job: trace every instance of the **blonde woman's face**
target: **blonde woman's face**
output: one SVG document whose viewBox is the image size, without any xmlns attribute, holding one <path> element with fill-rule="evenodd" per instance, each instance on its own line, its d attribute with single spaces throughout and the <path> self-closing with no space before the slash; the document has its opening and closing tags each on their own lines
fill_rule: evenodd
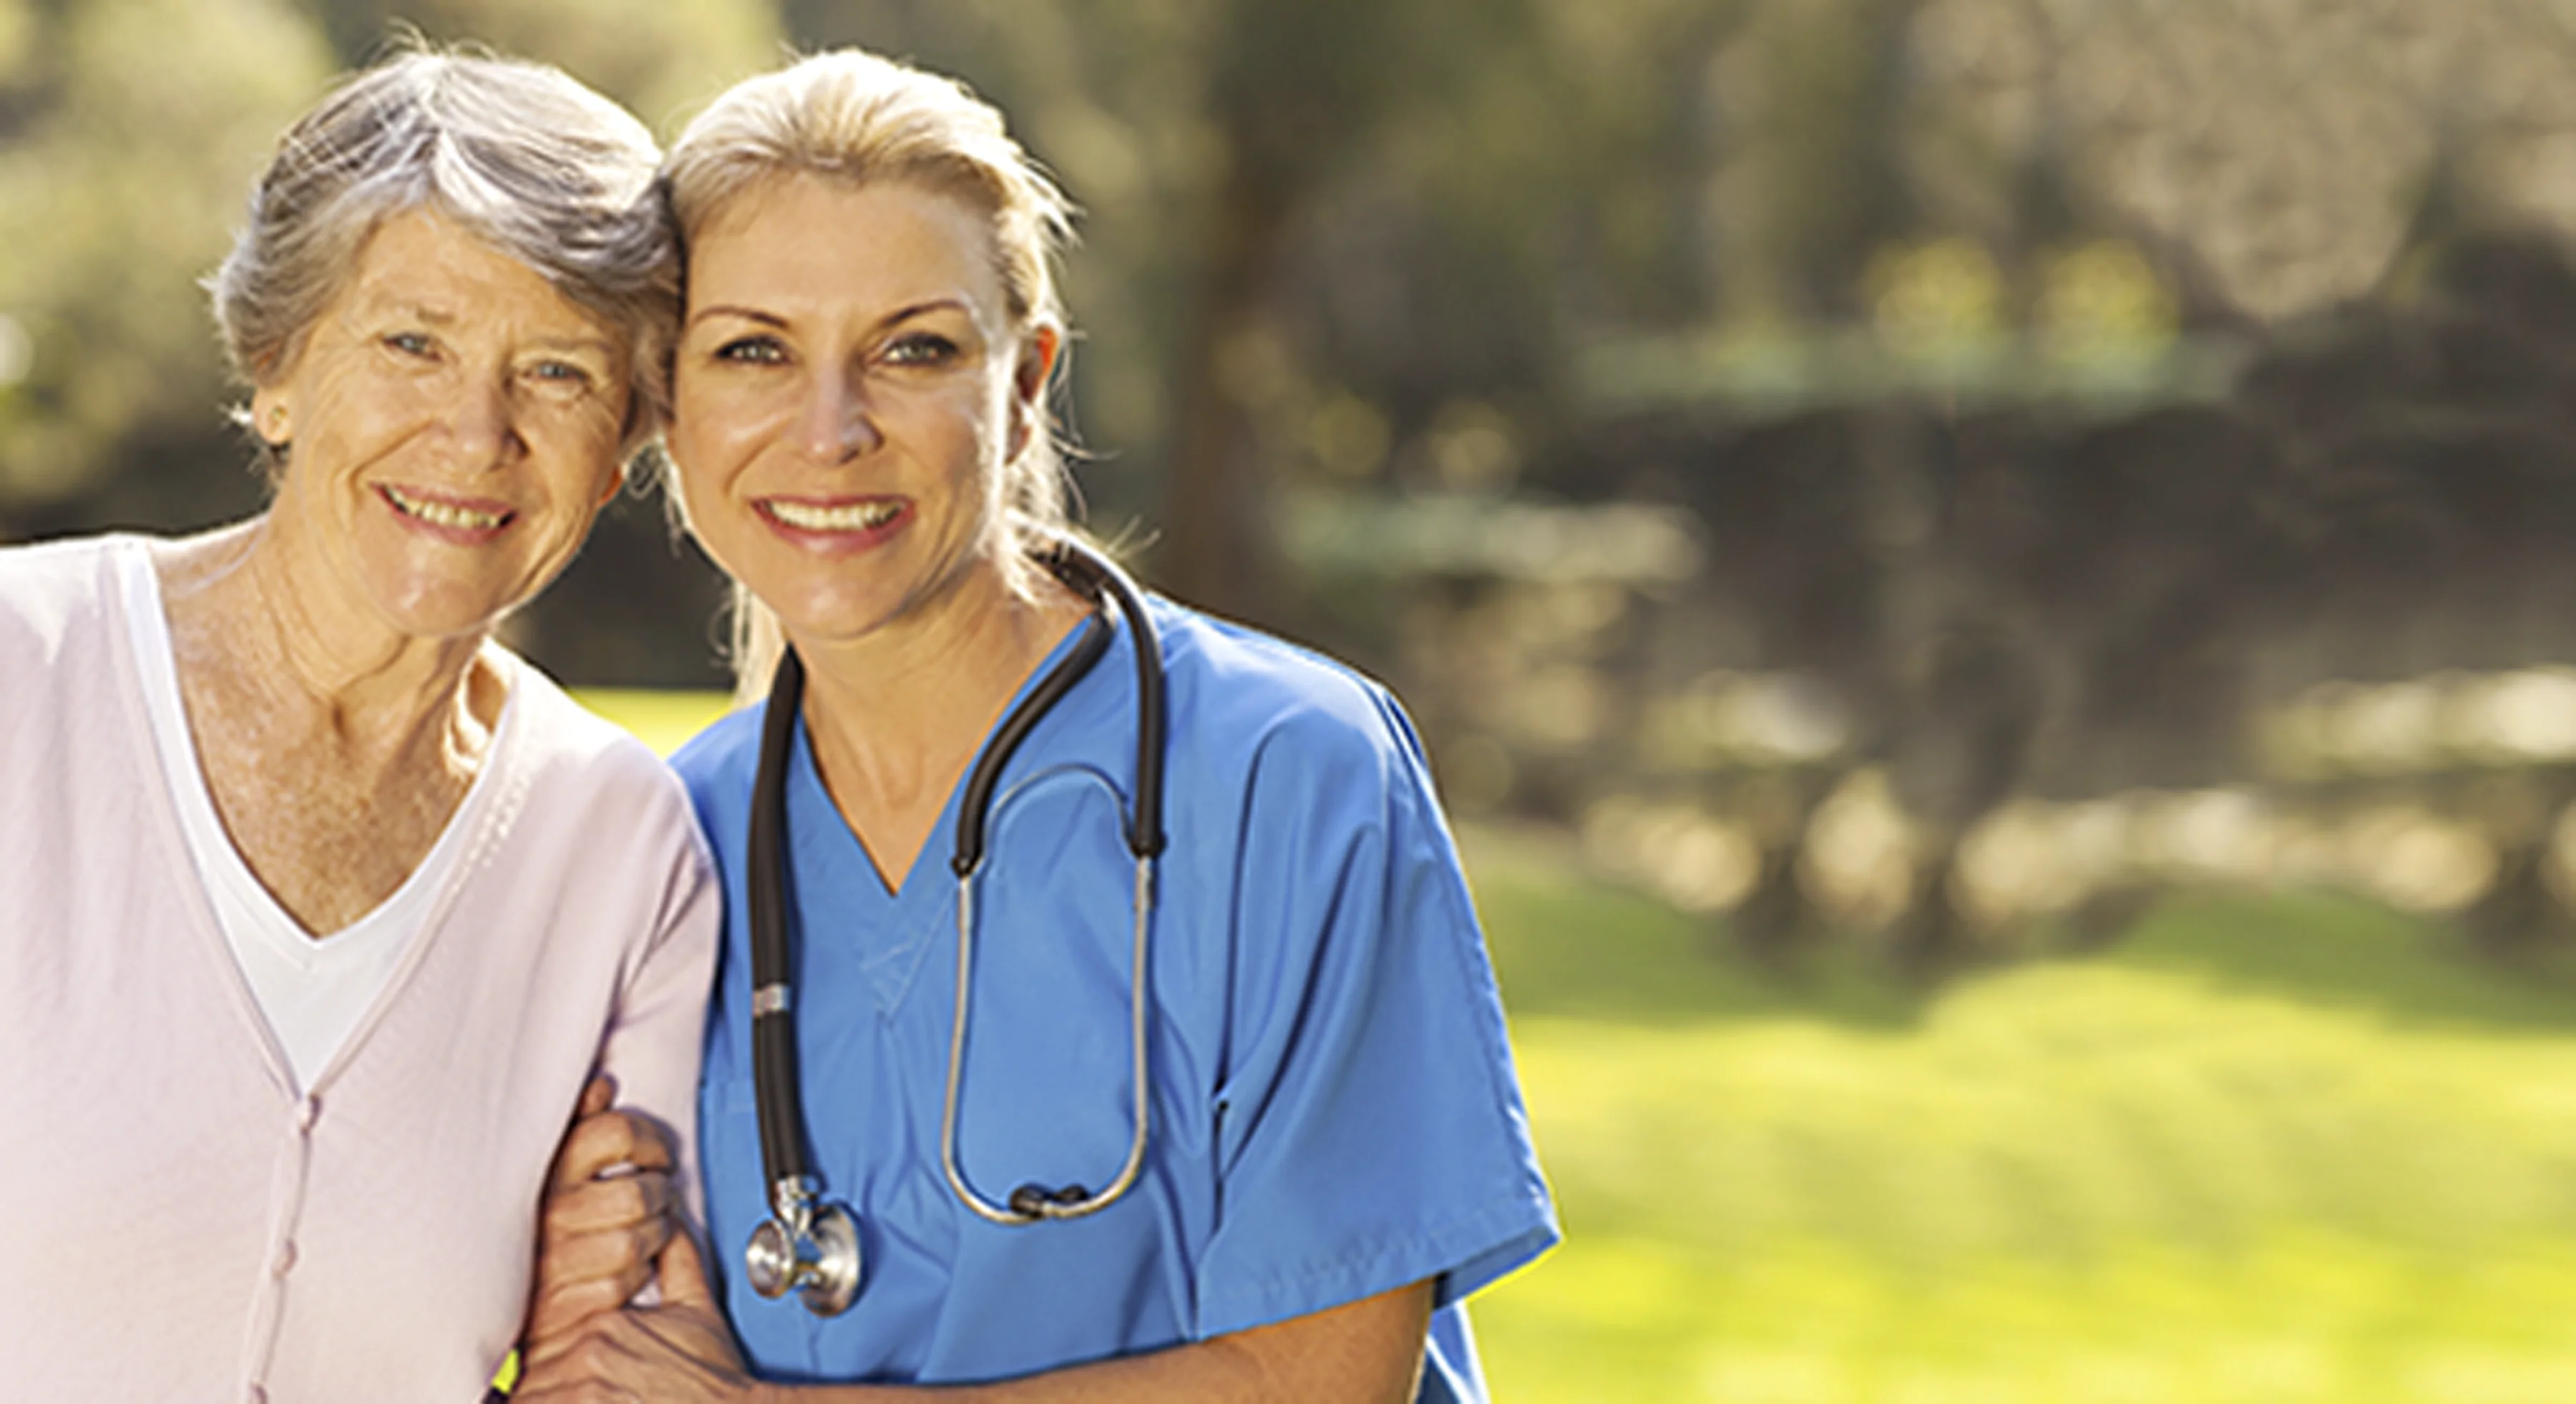
<svg viewBox="0 0 2576 1404">
<path fill-rule="evenodd" d="M 1036 433 L 1038 397 L 1057 345 L 1052 328 L 1024 333 L 1009 315 L 984 216 L 958 199 L 901 181 L 857 185 L 793 175 L 757 185 L 722 208 L 691 241 L 686 318 L 675 358 L 673 417 L 667 437 L 692 528 L 712 556 L 778 614 L 791 640 L 809 651 L 931 618 L 968 597 L 960 582 L 994 575 L 1004 467 Z"/>
</svg>

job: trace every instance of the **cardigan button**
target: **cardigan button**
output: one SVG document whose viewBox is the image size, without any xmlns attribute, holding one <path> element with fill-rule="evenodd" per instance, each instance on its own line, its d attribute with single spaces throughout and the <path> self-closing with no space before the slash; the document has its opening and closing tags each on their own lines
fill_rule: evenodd
<svg viewBox="0 0 2576 1404">
<path fill-rule="evenodd" d="M 296 1112 L 296 1127 L 299 1133 L 310 1132 L 318 1121 L 321 1113 L 321 1103 L 318 1096 L 308 1095 L 298 1101 Z"/>
<path fill-rule="evenodd" d="M 297 1260 L 297 1247 L 291 1239 L 280 1244 L 271 1267 L 272 1276 L 282 1278 L 291 1272 Z"/>
</svg>

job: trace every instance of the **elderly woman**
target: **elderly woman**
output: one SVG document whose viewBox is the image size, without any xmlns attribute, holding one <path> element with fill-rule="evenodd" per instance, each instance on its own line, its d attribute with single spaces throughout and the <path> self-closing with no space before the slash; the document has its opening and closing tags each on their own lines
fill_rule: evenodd
<svg viewBox="0 0 2576 1404">
<path fill-rule="evenodd" d="M 657 1117 L 688 1124 L 716 922 L 715 889 L 682 791 L 655 759 L 491 640 L 495 626 L 568 563 L 649 427 L 677 289 L 671 247 L 649 189 L 658 152 L 633 118 L 550 68 L 414 52 L 347 82 L 285 134 L 211 291 L 271 473 L 272 503 L 254 519 L 185 540 L 116 536 L 0 551 L 0 791 L 16 816 L 0 832 L 0 1264 L 0 1392 L 27 1399 L 347 1401 L 475 1399 L 520 1334 L 546 1171 L 595 1067 Z"/>
<path fill-rule="evenodd" d="M 1405 1401 L 1483 1397 L 1462 1301 L 1555 1240 L 1479 930 L 1415 735 L 1386 692 L 1325 659 L 1135 591 L 1068 529 L 1044 403 L 1065 339 L 1050 268 L 1068 211 L 987 108 L 950 82 L 858 53 L 833 53 L 737 86 L 688 127 L 665 167 L 688 266 L 668 446 L 688 524 L 787 645 L 771 682 L 764 647 L 746 655 L 768 702 L 721 721 L 677 757 L 726 879 L 727 925 L 699 1121 L 715 1281 L 685 1235 L 660 1262 L 663 1303 L 532 1342 L 529 1400 L 876 1399 L 954 1385 L 963 1399 Z M 548 1245 L 549 1294 L 626 1290 L 637 1264 L 570 1233 Z"/>
</svg>

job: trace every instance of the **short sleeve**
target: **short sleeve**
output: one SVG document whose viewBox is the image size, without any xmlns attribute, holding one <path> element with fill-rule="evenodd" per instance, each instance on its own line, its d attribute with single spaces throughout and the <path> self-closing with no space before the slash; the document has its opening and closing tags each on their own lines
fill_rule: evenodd
<svg viewBox="0 0 2576 1404">
<path fill-rule="evenodd" d="M 1236 856 L 1234 1048 L 1220 1088 L 1216 1140 L 1219 1216 L 1198 1270 L 1198 1334 L 1211 1336 L 1326 1309 L 1431 1277 L 1444 1306 L 1538 1256 L 1559 1236 L 1515 1079 L 1495 980 L 1454 846 L 1434 798 L 1419 741 L 1391 698 L 1371 687 L 1365 707 L 1292 714 L 1264 738 L 1254 761 Z"/>
</svg>

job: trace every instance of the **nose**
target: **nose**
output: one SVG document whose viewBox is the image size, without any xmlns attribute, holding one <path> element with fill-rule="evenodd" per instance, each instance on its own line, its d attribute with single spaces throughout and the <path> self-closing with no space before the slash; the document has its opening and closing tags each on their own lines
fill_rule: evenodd
<svg viewBox="0 0 2576 1404">
<path fill-rule="evenodd" d="M 817 462 L 838 463 L 860 456 L 876 446 L 881 438 L 864 391 L 853 375 L 823 375 L 815 378 L 804 409 L 801 433 L 808 454 Z"/>
<path fill-rule="evenodd" d="M 526 448 L 516 425 L 515 406 L 508 383 L 477 379 L 460 392 L 460 398 L 449 417 L 449 433 L 462 461 L 473 468 L 497 467 L 513 459 Z"/>
</svg>

